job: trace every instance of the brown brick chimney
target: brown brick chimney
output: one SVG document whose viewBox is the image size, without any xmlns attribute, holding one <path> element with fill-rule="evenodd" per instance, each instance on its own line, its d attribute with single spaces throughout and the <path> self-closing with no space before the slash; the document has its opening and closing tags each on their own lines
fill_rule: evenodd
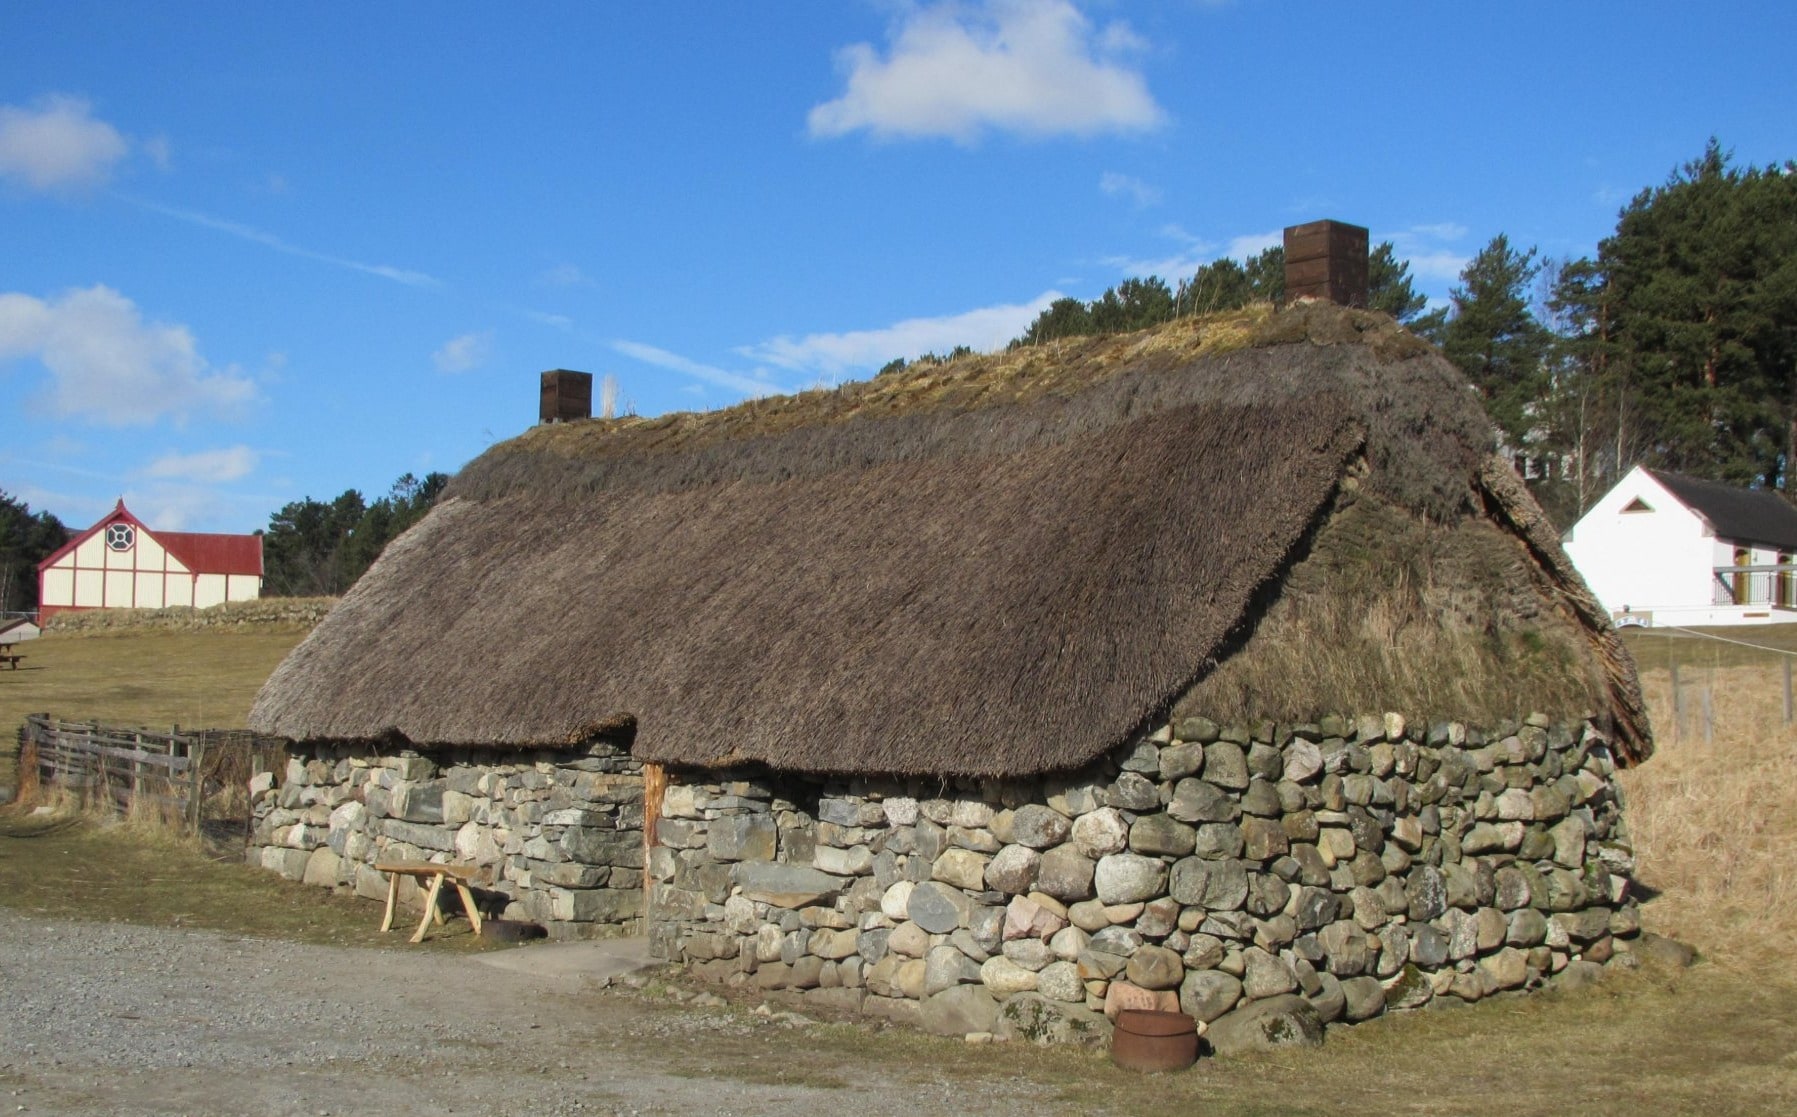
<svg viewBox="0 0 1797 1117">
<path fill-rule="evenodd" d="M 1286 299 L 1318 298 L 1353 307 L 1366 307 L 1368 298 L 1368 232 L 1366 228 L 1331 220 L 1321 220 L 1284 228 L 1284 243 Z"/>
<path fill-rule="evenodd" d="M 589 419 L 592 413 L 592 373 L 555 369 L 541 373 L 540 424 Z"/>
</svg>

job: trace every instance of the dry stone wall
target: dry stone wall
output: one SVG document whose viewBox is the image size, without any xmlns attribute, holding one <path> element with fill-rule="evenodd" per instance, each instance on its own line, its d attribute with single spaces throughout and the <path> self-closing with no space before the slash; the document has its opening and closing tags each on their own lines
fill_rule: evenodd
<svg viewBox="0 0 1797 1117">
<path fill-rule="evenodd" d="M 297 881 L 352 889 L 369 898 L 385 900 L 388 880 L 372 867 L 377 860 L 420 860 L 474 865 L 480 872 L 474 892 L 488 913 L 542 924 L 554 939 L 642 933 L 644 843 L 642 767 L 623 750 L 603 743 L 581 753 L 464 748 L 381 757 L 361 746 L 291 747 L 283 781 L 266 772 L 252 784 L 253 822 L 247 860 Z M 423 897 L 415 881 L 402 877 L 401 899 L 416 909 Z"/>
<path fill-rule="evenodd" d="M 44 631 L 55 634 L 92 634 L 143 630 L 266 629 L 310 630 L 337 604 L 337 598 L 303 598 L 267 597 L 200 608 L 180 606 L 157 609 L 75 609 L 57 612 L 45 621 Z"/>
<path fill-rule="evenodd" d="M 1485 732 L 1452 722 L 1421 726 L 1391 714 L 1294 726 L 1222 727 L 1200 717 L 1168 725 L 1074 777 L 952 782 L 672 773 L 650 856 L 652 949 L 717 983 L 794 990 L 821 1004 L 910 1021 L 943 1033 L 993 1032 L 1045 1040 L 1099 1040 L 1119 1008 L 1180 1008 L 1207 1023 L 1218 1048 L 1251 1042 L 1250 1034 L 1358 1020 L 1446 997 L 1469 1002 L 1603 963 L 1639 930 L 1629 890 L 1632 862 L 1608 745 L 1593 725 L 1553 725 L 1540 716 Z"/>
</svg>

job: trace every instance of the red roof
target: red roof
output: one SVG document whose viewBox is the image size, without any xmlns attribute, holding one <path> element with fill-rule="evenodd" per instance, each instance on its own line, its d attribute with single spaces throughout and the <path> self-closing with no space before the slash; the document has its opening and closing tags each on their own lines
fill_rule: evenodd
<svg viewBox="0 0 1797 1117">
<path fill-rule="evenodd" d="M 153 537 L 193 573 L 254 575 L 259 576 L 263 573 L 261 536 L 252 535 L 165 532 L 152 532 Z"/>
<path fill-rule="evenodd" d="M 66 544 L 37 564 L 39 571 L 47 569 L 87 539 L 111 524 L 119 522 L 130 523 L 154 539 L 193 573 L 261 576 L 263 572 L 262 539 L 259 535 L 165 532 L 152 530 L 128 510 L 121 499 L 112 512 L 90 528 L 73 536 Z"/>
</svg>

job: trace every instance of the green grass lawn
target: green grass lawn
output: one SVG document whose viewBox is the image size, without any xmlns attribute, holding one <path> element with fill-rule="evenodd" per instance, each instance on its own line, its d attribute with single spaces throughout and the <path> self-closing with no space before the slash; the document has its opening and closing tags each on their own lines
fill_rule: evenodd
<svg viewBox="0 0 1797 1117">
<path fill-rule="evenodd" d="M 403 943 L 405 936 L 378 932 L 381 904 L 285 881 L 277 875 L 242 863 L 241 845 L 228 845 L 205 854 L 197 841 L 178 837 L 159 827 L 123 822 L 100 823 L 82 816 L 39 816 L 18 808 L 0 809 L 0 905 L 45 917 L 131 922 L 148 926 L 205 928 L 233 934 L 348 946 L 391 946 Z M 484 945 L 461 919 L 452 919 L 425 941 L 434 949 L 481 949 Z M 400 920 L 408 933 L 416 917 Z"/>
</svg>

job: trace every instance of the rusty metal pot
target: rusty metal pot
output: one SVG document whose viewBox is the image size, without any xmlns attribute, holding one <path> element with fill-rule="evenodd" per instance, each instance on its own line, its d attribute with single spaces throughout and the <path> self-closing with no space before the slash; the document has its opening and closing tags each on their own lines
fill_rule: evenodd
<svg viewBox="0 0 1797 1117">
<path fill-rule="evenodd" d="M 1195 1020 L 1192 1016 L 1179 1012 L 1125 1009 L 1119 1012 L 1115 1024 L 1111 1047 L 1112 1061 L 1120 1067 L 1143 1072 L 1161 1072 L 1185 1069 L 1196 1061 L 1199 1046 Z"/>
</svg>

